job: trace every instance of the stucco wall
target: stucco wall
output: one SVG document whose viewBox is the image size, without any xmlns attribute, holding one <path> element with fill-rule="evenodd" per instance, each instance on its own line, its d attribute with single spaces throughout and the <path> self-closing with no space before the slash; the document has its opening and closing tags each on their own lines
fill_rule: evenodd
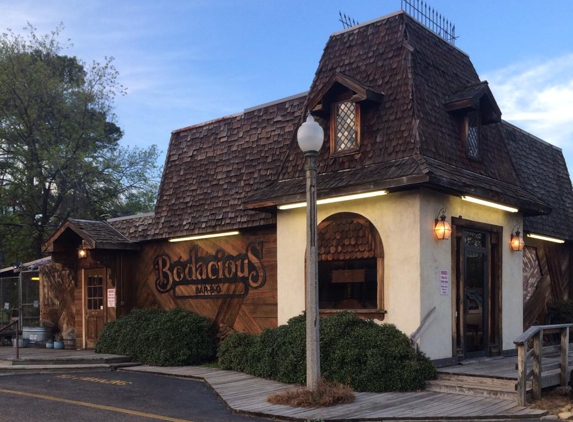
<svg viewBox="0 0 573 422">
<path fill-rule="evenodd" d="M 351 212 L 359 214 L 369 219 L 379 232 L 384 248 L 384 293 L 385 299 L 384 308 L 387 312 L 384 321 L 395 324 L 405 333 L 410 334 L 418 327 L 420 320 L 420 246 L 419 242 L 420 196 L 417 190 L 366 199 L 318 206 L 318 218 L 319 222 L 336 213 Z M 289 318 L 300 314 L 304 309 L 304 265 L 306 242 L 306 208 L 283 211 L 279 211 L 277 221 L 278 294 L 278 324 L 285 324 Z"/>
<path fill-rule="evenodd" d="M 466 202 L 459 198 L 424 189 L 407 192 L 395 193 L 380 197 L 318 206 L 318 222 L 336 213 L 353 212 L 368 218 L 379 232 L 384 248 L 384 308 L 387 312 L 384 322 L 392 323 L 408 335 L 418 328 L 423 317 L 435 306 L 436 310 L 420 339 L 420 348 L 433 359 L 450 358 L 453 351 L 452 334 L 453 312 L 452 283 L 456 280 L 452 273 L 452 241 L 437 241 L 433 234 L 434 220 L 443 206 L 447 209 L 448 222 L 454 216 L 474 221 L 504 227 L 501 238 L 502 270 L 502 298 L 503 350 L 513 349 L 513 341 L 522 331 L 522 254 L 511 251 L 508 243 L 512 228 L 517 224 L 522 225 L 521 214 L 514 214 Z M 306 240 L 306 209 L 278 211 L 277 224 L 278 294 L 278 324 L 284 324 L 290 318 L 304 311 L 304 267 Z M 448 270 L 450 279 L 449 293 L 441 296 L 439 273 L 443 269 Z"/>
<path fill-rule="evenodd" d="M 522 252 L 513 252 L 509 246 L 510 235 L 514 226 L 518 223 L 522 228 L 522 218 L 520 213 L 512 213 L 464 201 L 460 198 L 427 190 L 421 190 L 421 222 L 420 241 L 422 253 L 421 266 L 421 295 L 424 299 L 422 303 L 422 317 L 436 305 L 436 312 L 420 339 L 420 347 L 433 358 L 451 357 L 453 348 L 451 334 L 453 319 L 454 299 L 452 295 L 452 283 L 455 283 L 455 274 L 452 265 L 452 241 L 439 241 L 433 236 L 432 228 L 440 209 L 445 206 L 449 223 L 453 216 L 477 222 L 490 224 L 503 227 L 500 243 L 502 259 L 502 350 L 514 349 L 513 340 L 522 333 L 523 322 L 522 275 Z M 441 295 L 439 275 L 440 269 L 448 269 L 450 278 L 449 295 Z"/>
</svg>

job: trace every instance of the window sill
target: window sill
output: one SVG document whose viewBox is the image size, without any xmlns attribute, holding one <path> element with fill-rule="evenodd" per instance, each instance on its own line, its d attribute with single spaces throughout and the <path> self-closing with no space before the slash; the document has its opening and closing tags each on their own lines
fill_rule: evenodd
<svg viewBox="0 0 573 422">
<path fill-rule="evenodd" d="M 365 315 L 383 318 L 387 311 L 380 309 L 319 309 L 319 314 L 324 315 L 330 315 L 347 311 L 359 315 Z"/>
<path fill-rule="evenodd" d="M 357 148 L 353 148 L 355 149 L 341 151 L 333 152 L 330 155 L 330 157 L 335 158 L 346 156 L 355 155 L 359 153 L 360 152 L 358 146 Z"/>
</svg>

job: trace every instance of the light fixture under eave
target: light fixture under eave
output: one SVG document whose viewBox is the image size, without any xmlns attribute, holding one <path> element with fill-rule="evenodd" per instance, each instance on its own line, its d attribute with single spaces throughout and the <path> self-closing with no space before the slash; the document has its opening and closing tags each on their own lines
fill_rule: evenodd
<svg viewBox="0 0 573 422">
<path fill-rule="evenodd" d="M 530 233 L 528 233 L 527 236 L 529 238 L 535 238 L 533 239 L 543 240 L 547 241 L 561 244 L 565 243 L 565 240 L 551 237 L 547 236 Z"/>
<path fill-rule="evenodd" d="M 522 251 L 524 247 L 524 241 L 519 230 L 519 226 L 515 226 L 513 231 L 512 232 L 510 240 L 510 246 L 513 251 Z"/>
<path fill-rule="evenodd" d="M 446 220 L 445 208 L 443 208 L 438 212 L 438 217 L 435 221 L 434 232 L 435 235 L 438 240 L 448 240 L 450 237 L 452 231 L 451 226 Z"/>
<path fill-rule="evenodd" d="M 336 197 L 330 198 L 325 198 L 317 200 L 317 204 L 320 205 L 339 202 L 361 199 L 374 197 L 386 195 L 388 192 L 384 190 L 376 191 L 357 194 Z M 306 202 L 301 202 L 299 203 L 287 204 L 278 206 L 278 210 L 285 210 L 306 207 Z"/>
<path fill-rule="evenodd" d="M 489 201 L 474 197 L 470 196 L 462 196 L 461 198 L 466 201 L 471 202 L 482 205 L 510 212 L 515 213 L 519 211 L 519 209 L 501 204 Z"/>
<path fill-rule="evenodd" d="M 82 248 L 80 248 L 79 250 L 78 248 L 77 255 L 78 259 L 83 259 L 87 258 L 87 250 Z"/>
<path fill-rule="evenodd" d="M 178 242 L 196 240 L 212 238 L 229 236 L 238 235 L 240 231 L 231 231 L 227 232 L 213 233 L 211 234 L 199 235 L 168 239 L 169 242 Z"/>
</svg>

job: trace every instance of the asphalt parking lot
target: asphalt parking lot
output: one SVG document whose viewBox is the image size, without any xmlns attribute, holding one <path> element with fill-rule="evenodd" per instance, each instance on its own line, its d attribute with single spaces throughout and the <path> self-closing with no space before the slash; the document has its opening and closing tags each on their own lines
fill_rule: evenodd
<svg viewBox="0 0 573 422">
<path fill-rule="evenodd" d="M 119 372 L 99 372 L 95 373 L 82 373 L 0 376 L 0 421 L 12 422 L 50 421 L 73 421 L 77 422 L 124 421 L 128 422 L 152 420 L 178 422 L 186 421 L 203 422 L 235 421 L 240 422 L 255 422 L 270 421 L 271 419 L 256 418 L 232 413 L 207 385 L 199 381 L 154 375 Z"/>
</svg>

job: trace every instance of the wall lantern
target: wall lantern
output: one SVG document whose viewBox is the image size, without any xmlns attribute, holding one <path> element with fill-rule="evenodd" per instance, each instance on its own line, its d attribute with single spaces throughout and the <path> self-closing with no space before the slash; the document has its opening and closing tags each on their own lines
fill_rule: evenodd
<svg viewBox="0 0 573 422">
<path fill-rule="evenodd" d="M 524 247 L 524 241 L 519 230 L 519 226 L 515 226 L 512 232 L 510 240 L 510 246 L 513 251 L 522 251 Z"/>
<path fill-rule="evenodd" d="M 439 212 L 438 217 L 435 221 L 434 232 L 435 235 L 438 240 L 449 240 L 452 230 L 450 224 L 446 220 L 445 208 L 442 208 Z"/>
<path fill-rule="evenodd" d="M 79 248 L 77 254 L 78 259 L 83 259 L 87 258 L 87 250 L 82 248 Z"/>
</svg>

